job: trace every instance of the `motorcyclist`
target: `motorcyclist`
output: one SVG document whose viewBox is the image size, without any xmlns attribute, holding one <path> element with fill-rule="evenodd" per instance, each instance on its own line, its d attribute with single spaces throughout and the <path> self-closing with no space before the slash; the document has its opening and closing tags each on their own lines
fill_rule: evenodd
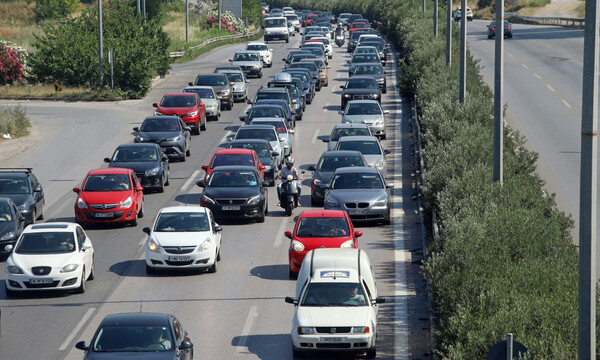
<svg viewBox="0 0 600 360">
<path fill-rule="evenodd" d="M 298 170 L 294 166 L 294 158 L 291 156 L 287 156 L 285 160 L 286 167 L 282 168 L 278 177 L 280 179 L 287 179 L 288 176 L 292 174 L 293 178 L 298 180 L 297 185 L 298 200 L 300 199 L 301 193 L 301 186 L 300 182 L 302 179 Z M 279 183 L 277 187 L 278 197 L 281 204 L 281 198 L 282 192 L 281 187 L 282 183 Z M 299 202 L 295 206 L 300 206 Z"/>
</svg>

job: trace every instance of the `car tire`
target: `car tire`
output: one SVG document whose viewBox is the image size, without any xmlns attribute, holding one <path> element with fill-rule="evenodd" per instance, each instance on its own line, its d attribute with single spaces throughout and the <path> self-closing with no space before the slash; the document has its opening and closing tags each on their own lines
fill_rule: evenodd
<svg viewBox="0 0 600 360">
<path fill-rule="evenodd" d="M 182 162 L 185 162 L 186 160 L 186 152 L 182 152 L 182 154 L 180 158 L 181 163 Z"/>
<path fill-rule="evenodd" d="M 90 273 L 88 277 L 88 281 L 89 279 L 90 281 L 95 279 L 95 262 L 94 257 L 92 257 L 91 268 Z"/>
<path fill-rule="evenodd" d="M 197 127 L 193 129 L 193 134 L 196 135 L 200 135 L 200 127 Z"/>
<path fill-rule="evenodd" d="M 265 214 L 267 209 L 265 208 L 262 212 L 260 216 L 257 218 L 257 222 L 260 223 L 264 223 L 265 221 Z"/>
<path fill-rule="evenodd" d="M 387 89 L 385 84 L 383 90 L 382 88 L 382 93 L 385 94 L 387 93 Z"/>
<path fill-rule="evenodd" d="M 387 136 L 385 132 L 384 135 L 383 133 L 380 137 L 381 140 L 386 140 Z"/>
<path fill-rule="evenodd" d="M 154 274 L 156 273 L 156 269 L 146 264 L 146 273 L 149 274 Z"/>
<path fill-rule="evenodd" d="M 38 216 L 38 220 L 43 220 L 44 218 L 44 210 L 42 207 L 42 210 L 40 214 Z"/>
<path fill-rule="evenodd" d="M 208 273 L 216 273 L 217 271 L 217 261 L 215 261 L 212 266 L 210 266 L 207 270 Z"/>
<path fill-rule="evenodd" d="M 138 213 L 137 217 L 142 218 L 144 217 L 144 203 L 143 201 L 139 212 Z"/>
<path fill-rule="evenodd" d="M 199 136 L 200 132 L 201 131 L 206 131 L 207 127 L 206 129 L 206 119 L 204 123 L 204 124 L 201 125 L 199 131 L 197 133 Z"/>
<path fill-rule="evenodd" d="M 271 68 L 273 64 L 271 63 L 273 62 L 269 63 L 267 67 L 270 68 Z"/>
<path fill-rule="evenodd" d="M 268 215 L 269 210 L 268 207 L 268 201 L 265 201 L 266 204 L 264 214 L 267 215 Z"/>
<path fill-rule="evenodd" d="M 263 77 L 263 72 L 261 71 L 258 75 L 258 77 L 259 79 Z"/>
<path fill-rule="evenodd" d="M 284 42 L 289 43 L 289 37 L 284 40 L 286 41 Z"/>
<path fill-rule="evenodd" d="M 191 156 L 191 146 L 186 150 L 185 154 L 186 152 L 186 157 L 189 156 Z"/>
<path fill-rule="evenodd" d="M 293 355 L 293 359 L 303 359 L 304 357 L 304 353 L 301 351 L 295 348 L 292 349 Z"/>
<path fill-rule="evenodd" d="M 138 222 L 138 218 L 137 214 L 136 214 L 133 220 L 131 220 L 129 224 L 132 228 L 133 227 L 137 226 Z"/>
<path fill-rule="evenodd" d="M 85 293 L 86 288 L 86 284 L 85 267 L 82 272 L 81 280 L 80 285 L 75 291 L 76 293 L 81 294 Z"/>
<path fill-rule="evenodd" d="M 367 351 L 366 354 L 366 358 L 369 359 L 375 359 L 376 357 L 376 349 L 374 348 L 372 349 Z"/>
<path fill-rule="evenodd" d="M 233 106 L 233 100 L 231 100 L 228 104 L 227 106 L 227 110 L 232 110 Z"/>
<path fill-rule="evenodd" d="M 159 187 L 157 191 L 160 193 L 163 193 L 164 191 L 164 182 L 162 178 L 161 181 L 161 182 Z"/>
<path fill-rule="evenodd" d="M 170 176 L 170 170 L 167 170 L 167 174 L 166 178 L 165 185 L 166 186 L 170 185 L 170 180 L 169 182 L 170 178 L 169 180 Z"/>
<path fill-rule="evenodd" d="M 221 261 L 221 248 L 220 246 L 216 257 L 217 262 L 218 261 Z"/>
</svg>

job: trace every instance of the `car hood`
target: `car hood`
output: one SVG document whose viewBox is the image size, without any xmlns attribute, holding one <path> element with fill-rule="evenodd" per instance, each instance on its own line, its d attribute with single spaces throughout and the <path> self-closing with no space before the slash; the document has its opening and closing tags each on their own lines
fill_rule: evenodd
<svg viewBox="0 0 600 360">
<path fill-rule="evenodd" d="M 366 161 L 369 166 L 373 167 L 379 162 L 383 160 L 383 156 L 380 154 L 376 154 L 374 155 L 363 155 Z"/>
<path fill-rule="evenodd" d="M 345 242 L 352 239 L 352 237 L 348 235 L 349 236 L 335 237 L 298 237 L 294 236 L 294 240 L 301 242 L 305 247 L 305 251 L 323 247 L 326 248 L 338 248 Z"/>
<path fill-rule="evenodd" d="M 254 187 L 209 187 L 205 188 L 204 195 L 205 195 L 213 199 L 218 198 L 226 198 L 224 199 L 232 198 L 249 198 L 256 195 L 260 193 L 258 185 Z"/>
<path fill-rule="evenodd" d="M 91 204 L 112 204 L 119 203 L 125 200 L 128 196 L 132 195 L 130 191 L 109 191 L 105 192 L 103 191 L 95 192 L 81 191 L 79 195 L 86 203 Z"/>
<path fill-rule="evenodd" d="M 18 206 L 24 205 L 25 204 L 29 202 L 27 201 L 32 199 L 30 194 L 0 194 L 0 196 L 5 197 L 12 199 L 14 203 Z"/>
<path fill-rule="evenodd" d="M 208 98 L 201 98 L 201 101 L 208 107 L 210 107 L 210 105 L 216 106 L 220 104 L 220 101 L 216 99 Z"/>
<path fill-rule="evenodd" d="M 387 196 L 384 189 L 342 189 L 338 190 L 334 189 L 330 189 L 327 196 L 332 196 L 341 202 L 368 202 L 385 199 Z"/>
<path fill-rule="evenodd" d="M 232 64 L 234 66 L 260 66 L 260 62 L 256 61 L 233 61 Z"/>
<path fill-rule="evenodd" d="M 0 222 L 0 237 L 1 237 L 7 233 L 13 231 L 15 231 L 17 228 L 17 222 L 15 221 L 8 221 L 4 222 Z"/>
<path fill-rule="evenodd" d="M 157 111 L 165 115 L 178 115 L 187 114 L 189 113 L 198 110 L 194 107 L 164 107 L 158 106 Z"/>
<path fill-rule="evenodd" d="M 80 262 L 77 252 L 73 251 L 74 252 L 59 254 L 18 254 L 14 252 L 11 255 L 11 261 L 17 266 L 31 273 L 31 268 L 37 266 L 51 266 L 53 271 L 60 270 L 64 265 L 75 263 L 79 264 Z"/>
<path fill-rule="evenodd" d="M 350 89 L 344 89 L 342 93 L 345 94 L 353 94 L 351 95 L 360 94 L 379 94 L 379 90 L 378 89 L 358 88 L 352 88 Z"/>
<path fill-rule="evenodd" d="M 327 306 L 323 307 L 311 306 L 299 306 L 296 315 L 298 326 L 323 327 L 358 326 L 368 326 L 369 314 L 371 310 L 369 306 Z"/>
<path fill-rule="evenodd" d="M 157 167 L 160 165 L 154 161 L 132 162 L 134 161 L 128 162 L 124 162 L 116 161 L 111 163 L 110 163 L 109 167 L 118 168 L 128 168 L 132 170 L 137 173 L 144 173 L 146 170 Z"/>
<path fill-rule="evenodd" d="M 175 351 L 171 351 L 169 352 L 89 352 L 87 355 L 87 360 L 134 360 L 138 359 L 149 360 L 177 360 L 177 357 L 175 355 Z"/>
<path fill-rule="evenodd" d="M 169 131 L 167 132 L 139 132 L 138 134 L 140 137 L 147 138 L 154 141 L 157 140 L 163 140 L 176 137 L 181 133 L 178 131 Z"/>
<path fill-rule="evenodd" d="M 210 231 L 196 232 L 160 232 L 152 231 L 152 237 L 162 246 L 198 246 L 206 240 L 210 239 Z"/>
<path fill-rule="evenodd" d="M 315 171 L 313 177 L 314 178 L 319 180 L 326 184 L 327 184 L 330 182 L 333 175 L 333 172 Z"/>
<path fill-rule="evenodd" d="M 384 118 L 381 114 L 379 115 L 343 115 L 342 122 L 363 123 L 367 124 L 371 124 L 377 120 Z"/>
</svg>

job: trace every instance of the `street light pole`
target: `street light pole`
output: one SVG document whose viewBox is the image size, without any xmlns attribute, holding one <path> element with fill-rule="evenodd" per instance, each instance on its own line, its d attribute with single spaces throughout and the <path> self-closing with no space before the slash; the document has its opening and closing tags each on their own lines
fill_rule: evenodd
<svg viewBox="0 0 600 360">
<path fill-rule="evenodd" d="M 447 0 L 447 17 L 446 44 L 446 63 L 449 67 L 451 64 L 451 60 L 452 38 L 452 0 Z"/>
<path fill-rule="evenodd" d="M 466 0 L 461 0 L 461 19 L 460 48 L 460 63 L 459 86 L 459 102 L 463 105 L 465 101 L 466 89 L 466 34 L 467 30 L 466 11 Z"/>
<path fill-rule="evenodd" d="M 437 37 L 438 37 L 438 0 L 434 0 L 434 36 Z"/>
<path fill-rule="evenodd" d="M 102 18 L 102 0 L 98 0 L 98 27 L 99 25 L 98 31 L 99 53 L 99 83 L 101 87 L 103 84 L 103 41 Z"/>
<path fill-rule="evenodd" d="M 503 183 L 503 74 L 504 24 L 504 1 L 496 1 L 495 47 L 494 100 L 494 110 L 493 163 L 493 181 L 498 182 L 501 186 Z"/>
<path fill-rule="evenodd" d="M 186 28 L 186 43 L 189 43 L 189 11 L 188 0 L 185 0 L 185 6 L 186 10 L 185 14 Z"/>
<path fill-rule="evenodd" d="M 219 29 L 220 31 L 222 27 L 221 22 L 222 11 L 221 4 L 222 0 L 218 0 L 218 17 Z"/>
</svg>

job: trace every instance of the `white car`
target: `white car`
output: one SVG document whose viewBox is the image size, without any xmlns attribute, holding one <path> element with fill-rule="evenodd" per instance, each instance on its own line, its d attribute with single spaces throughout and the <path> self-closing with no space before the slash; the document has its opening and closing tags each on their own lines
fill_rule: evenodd
<svg viewBox="0 0 600 360">
<path fill-rule="evenodd" d="M 313 37 L 315 38 L 311 38 L 311 40 L 318 40 L 322 42 L 324 44 L 325 48 L 325 52 L 326 54 L 329 59 L 332 59 L 333 53 L 333 48 L 330 39 L 326 37 Z"/>
<path fill-rule="evenodd" d="M 174 206 L 162 208 L 159 212 L 151 228 L 146 227 L 142 230 L 149 235 L 145 246 L 146 268 L 146 273 L 153 273 L 157 270 L 188 269 L 206 269 L 213 274 L 217 269 L 217 263 L 220 259 L 221 241 L 221 235 L 222 229 L 215 221 L 211 211 L 207 208 L 198 206 Z"/>
<path fill-rule="evenodd" d="M 454 20 L 458 22 L 459 21 L 461 20 L 461 14 L 462 16 L 461 7 L 459 7 L 454 11 L 453 16 Z M 473 15 L 472 10 L 468 7 L 467 6 L 466 11 L 467 21 L 473 21 Z"/>
<path fill-rule="evenodd" d="M 272 60 L 272 55 L 273 49 L 269 48 L 268 47 L 264 42 L 248 42 L 245 50 L 258 51 L 261 57 L 263 64 L 267 67 L 272 67 L 273 59 Z"/>
<path fill-rule="evenodd" d="M 75 223 L 60 222 L 29 225 L 23 232 L 14 247 L 10 245 L 6 246 L 5 251 L 12 251 L 6 262 L 6 278 L 5 282 L 6 294 L 10 296 L 20 291 L 73 290 L 78 293 L 84 293 L 86 289 L 86 280 L 93 280 L 95 276 L 94 257 L 94 250 L 91 241 L 81 226 Z"/>
<path fill-rule="evenodd" d="M 352 100 L 348 101 L 344 110 L 338 112 L 342 116 L 341 123 L 363 123 L 369 126 L 373 135 L 377 136 L 384 140 L 386 139 L 386 122 L 385 115 L 389 114 L 389 110 L 383 110 L 381 106 L 377 100 Z"/>
</svg>

